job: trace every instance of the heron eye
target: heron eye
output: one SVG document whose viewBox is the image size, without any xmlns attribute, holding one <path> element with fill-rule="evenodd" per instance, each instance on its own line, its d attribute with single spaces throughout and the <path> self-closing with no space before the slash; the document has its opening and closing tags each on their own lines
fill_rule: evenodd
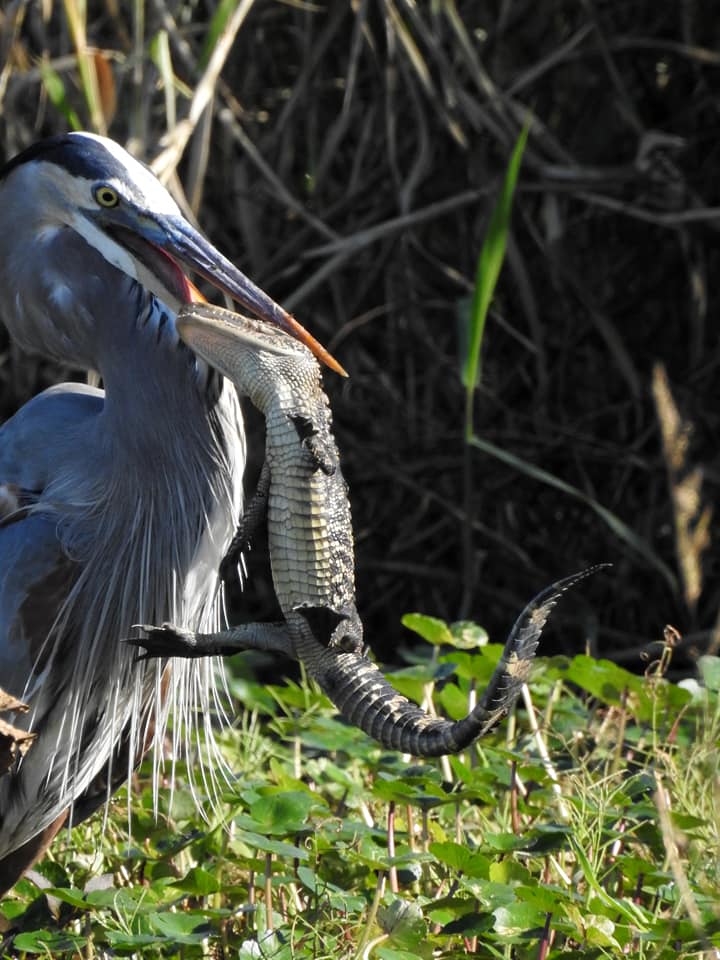
<svg viewBox="0 0 720 960">
<path fill-rule="evenodd" d="M 99 205 L 108 208 L 118 205 L 119 201 L 119 197 L 116 191 L 107 185 L 102 185 L 94 189 L 94 196 Z"/>
</svg>

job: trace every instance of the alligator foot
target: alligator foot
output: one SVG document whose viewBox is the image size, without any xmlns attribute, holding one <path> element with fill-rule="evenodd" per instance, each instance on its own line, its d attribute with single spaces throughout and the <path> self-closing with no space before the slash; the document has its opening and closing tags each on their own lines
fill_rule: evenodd
<svg viewBox="0 0 720 960">
<path fill-rule="evenodd" d="M 133 646 L 145 648 L 145 652 L 138 654 L 136 662 L 159 657 L 178 657 L 191 658 L 209 655 L 212 651 L 202 650 L 201 635 L 176 627 L 168 622 L 159 627 L 143 624 L 138 624 L 134 627 L 142 632 L 139 636 L 127 638 L 126 642 Z"/>
<path fill-rule="evenodd" d="M 135 628 L 141 631 L 141 635 L 125 640 L 131 645 L 145 648 L 145 652 L 137 656 L 137 661 L 160 657 L 201 658 L 211 656 L 228 656 L 247 650 L 259 650 L 277 653 L 296 659 L 296 654 L 285 623 L 255 623 L 243 624 L 212 634 L 197 633 L 166 623 L 159 627 L 151 625 L 139 624 Z"/>
</svg>

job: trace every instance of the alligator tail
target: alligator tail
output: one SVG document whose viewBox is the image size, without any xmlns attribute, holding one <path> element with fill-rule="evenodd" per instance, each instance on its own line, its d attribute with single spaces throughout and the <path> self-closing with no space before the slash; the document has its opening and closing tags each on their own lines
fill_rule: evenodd
<svg viewBox="0 0 720 960">
<path fill-rule="evenodd" d="M 568 589 L 609 564 L 599 564 L 553 583 L 531 600 L 517 619 L 507 639 L 501 659 L 479 703 L 464 719 L 454 722 L 432 717 L 395 690 L 373 662 L 354 653 L 328 654 L 320 670 L 311 672 L 346 720 L 387 747 L 419 757 L 434 757 L 459 752 L 491 730 L 513 705 L 529 675 L 532 662 L 544 627 L 555 605 Z"/>
</svg>

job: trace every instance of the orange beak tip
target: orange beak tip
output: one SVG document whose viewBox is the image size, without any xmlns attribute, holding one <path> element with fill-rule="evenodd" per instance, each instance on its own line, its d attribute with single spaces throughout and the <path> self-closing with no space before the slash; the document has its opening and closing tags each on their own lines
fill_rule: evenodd
<svg viewBox="0 0 720 960">
<path fill-rule="evenodd" d="M 345 378 L 349 378 L 349 374 L 339 362 L 327 351 L 323 349 L 323 353 L 318 355 L 318 357 L 323 363 L 336 373 Z"/>
<path fill-rule="evenodd" d="M 347 378 L 349 375 L 342 365 L 315 338 L 290 314 L 286 314 L 285 321 L 288 331 L 292 333 L 295 337 L 307 346 L 316 357 L 319 360 L 332 370 L 342 376 Z"/>
</svg>

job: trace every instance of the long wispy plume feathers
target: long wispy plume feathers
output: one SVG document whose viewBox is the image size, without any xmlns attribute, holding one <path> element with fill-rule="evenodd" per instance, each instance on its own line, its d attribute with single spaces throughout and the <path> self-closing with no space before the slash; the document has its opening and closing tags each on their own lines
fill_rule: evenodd
<svg viewBox="0 0 720 960">
<path fill-rule="evenodd" d="M 176 755 L 187 753 L 190 786 L 199 807 L 216 806 L 219 795 L 218 771 L 225 770 L 215 739 L 216 726 L 224 717 L 216 662 L 175 661 L 171 665 L 135 663 L 135 650 L 122 642 L 136 623 L 169 620 L 209 632 L 221 627 L 222 606 L 217 570 L 241 507 L 244 442 L 235 388 L 209 377 L 186 354 L 182 359 L 188 375 L 164 387 L 177 395 L 163 398 L 165 407 L 180 411 L 171 424 L 160 424 L 150 438 L 121 436 L 122 447 L 105 451 L 106 472 L 89 480 L 72 466 L 54 480 L 38 508 L 46 513 L 56 510 L 59 537 L 68 556 L 75 560 L 74 583 L 40 655 L 44 670 L 31 681 L 35 689 L 33 725 L 59 744 L 46 776 L 46 789 L 38 789 L 44 823 L 49 823 L 65 806 L 99 807 L 128 776 L 147 748 L 152 745 L 156 810 L 158 785 L 164 775 L 168 733 L 172 744 L 169 775 L 173 793 Z M 109 421 L 114 412 L 107 403 L 97 430 L 100 441 L 117 442 L 124 425 Z M 64 696 L 65 710 L 49 709 Z M 183 352 L 174 341 L 167 349 Z M 148 455 L 152 457 L 152 469 L 145 469 Z"/>
</svg>

